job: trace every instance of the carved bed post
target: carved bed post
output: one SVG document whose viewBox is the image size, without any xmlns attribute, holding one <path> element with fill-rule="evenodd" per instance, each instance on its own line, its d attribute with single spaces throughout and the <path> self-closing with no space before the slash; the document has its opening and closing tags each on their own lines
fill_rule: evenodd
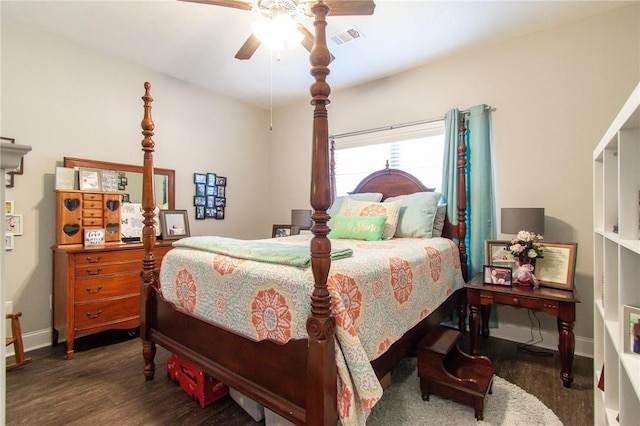
<svg viewBox="0 0 640 426">
<path fill-rule="evenodd" d="M 155 370 L 154 359 L 156 351 L 155 343 L 148 339 L 147 311 L 151 308 L 149 304 L 151 299 L 149 296 L 150 288 L 156 280 L 156 260 L 154 256 L 154 248 L 156 240 L 156 234 L 154 214 L 155 204 L 155 198 L 153 180 L 154 167 L 153 162 L 154 142 L 152 138 L 154 134 L 154 123 L 151 116 L 151 104 L 153 99 L 150 95 L 150 82 L 144 82 L 145 93 L 142 98 L 144 102 L 144 117 L 141 124 L 143 130 L 142 151 L 144 152 L 142 202 L 144 227 L 142 233 L 142 240 L 145 252 L 143 260 L 141 305 L 140 326 L 141 338 L 143 342 L 143 355 L 145 362 L 144 371 L 145 379 L 152 380 Z"/>
<path fill-rule="evenodd" d="M 464 115 L 460 119 L 459 135 L 460 139 L 458 146 L 458 159 L 457 163 L 458 173 L 458 242 L 460 254 L 462 272 L 464 280 L 468 282 L 468 258 L 465 240 L 467 227 L 466 220 L 467 199 L 466 194 L 466 150 L 465 135 L 466 129 Z"/>
<path fill-rule="evenodd" d="M 329 73 L 330 54 L 326 42 L 326 17 L 329 11 L 328 6 L 321 1 L 310 8 L 314 15 L 315 39 L 310 55 L 311 73 L 316 80 L 310 87 L 312 98 L 311 103 L 314 107 L 313 124 L 313 158 L 311 176 L 311 205 L 314 209 L 311 246 L 311 264 L 315 285 L 311 300 L 311 313 L 307 320 L 307 331 L 309 335 L 307 366 L 306 420 L 308 425 L 335 425 L 337 420 L 337 369 L 335 359 L 335 345 L 334 341 L 335 321 L 331 313 L 331 301 L 327 286 L 328 273 L 331 263 L 331 244 L 327 236 L 330 230 L 327 224 L 329 217 L 327 213 L 331 200 L 330 166 L 328 140 L 328 116 L 326 107 L 329 103 L 330 88 L 326 81 L 326 77 Z"/>
</svg>

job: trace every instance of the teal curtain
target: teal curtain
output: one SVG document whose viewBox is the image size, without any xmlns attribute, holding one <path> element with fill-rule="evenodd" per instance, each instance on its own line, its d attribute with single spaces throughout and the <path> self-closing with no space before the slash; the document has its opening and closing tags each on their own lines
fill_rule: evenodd
<svg viewBox="0 0 640 426">
<path fill-rule="evenodd" d="M 467 163 L 466 180 L 467 202 L 467 230 L 466 243 L 469 261 L 469 278 L 482 272 L 484 261 L 484 240 L 496 239 L 495 218 L 495 206 L 492 152 L 492 139 L 490 109 L 486 105 L 482 104 L 473 107 L 466 111 L 452 109 L 445 114 L 445 148 L 443 168 L 443 195 L 447 203 L 447 214 L 453 224 L 457 224 L 457 193 L 458 189 L 457 168 L 457 149 L 459 141 L 459 130 L 460 118 L 464 116 L 466 129 L 465 138 L 467 146 Z M 497 326 L 496 309 L 492 306 L 490 321 L 490 326 Z"/>
</svg>

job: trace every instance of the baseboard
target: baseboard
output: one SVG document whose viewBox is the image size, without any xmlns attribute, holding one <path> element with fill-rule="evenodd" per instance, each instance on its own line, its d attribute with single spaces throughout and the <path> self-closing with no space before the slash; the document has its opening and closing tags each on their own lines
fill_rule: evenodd
<svg viewBox="0 0 640 426">
<path fill-rule="evenodd" d="M 505 323 L 500 323 L 498 328 L 490 328 L 490 336 L 516 342 L 525 342 L 531 339 L 531 329 L 528 327 Z M 26 352 L 44 347 L 51 346 L 52 342 L 52 331 L 48 329 L 23 334 L 23 344 Z M 577 336 L 575 338 L 575 354 L 578 355 L 593 358 L 593 339 Z M 535 346 L 547 349 L 557 350 L 558 342 L 558 335 L 556 331 L 541 330 L 542 337 L 543 341 Z M 13 356 L 15 352 L 12 345 L 6 347 L 6 356 Z M 534 330 L 534 337 L 539 337 L 537 330 Z"/>
<path fill-rule="evenodd" d="M 27 352 L 44 347 L 52 346 L 52 331 L 49 329 L 26 333 L 23 333 L 22 337 L 24 350 Z M 14 355 L 14 349 L 13 345 L 8 345 L 5 352 L 6 357 Z"/>
<path fill-rule="evenodd" d="M 500 338 L 511 341 L 524 343 L 531 339 L 531 328 L 507 323 L 500 322 L 498 328 L 490 328 L 490 336 Z M 554 350 L 557 351 L 559 338 L 557 331 L 551 331 L 542 329 L 539 334 L 536 328 L 533 332 L 534 339 L 538 341 L 541 334 L 542 336 L 542 342 L 535 345 L 537 347 Z M 593 358 L 593 339 L 577 336 L 575 338 L 575 354 L 583 357 Z"/>
</svg>

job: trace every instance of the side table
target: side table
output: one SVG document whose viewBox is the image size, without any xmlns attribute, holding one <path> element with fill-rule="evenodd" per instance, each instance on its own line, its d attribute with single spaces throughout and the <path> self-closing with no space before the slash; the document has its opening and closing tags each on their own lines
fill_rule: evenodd
<svg viewBox="0 0 640 426">
<path fill-rule="evenodd" d="M 488 319 L 489 305 L 497 304 L 529 309 L 538 312 L 543 312 L 556 317 L 559 336 L 559 344 L 558 348 L 561 361 L 561 377 L 564 387 L 569 388 L 573 380 L 572 368 L 575 346 L 575 337 L 573 331 L 575 316 L 575 304 L 580 302 L 575 291 L 570 291 L 541 287 L 536 290 L 532 287 L 506 286 L 483 284 L 481 275 L 475 277 L 465 285 L 470 312 L 470 347 L 472 355 L 478 355 L 478 336 L 480 332 L 480 316 L 482 316 L 482 333 L 485 337 L 489 335 Z"/>
</svg>

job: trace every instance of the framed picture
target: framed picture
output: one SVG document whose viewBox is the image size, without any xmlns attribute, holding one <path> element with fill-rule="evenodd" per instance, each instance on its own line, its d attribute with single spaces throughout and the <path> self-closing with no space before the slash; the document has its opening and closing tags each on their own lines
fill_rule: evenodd
<svg viewBox="0 0 640 426">
<path fill-rule="evenodd" d="M 225 187 L 223 186 L 217 186 L 217 192 L 216 196 L 221 198 L 225 197 Z"/>
<path fill-rule="evenodd" d="M 207 179 L 207 175 L 202 173 L 194 173 L 194 183 L 199 184 L 205 184 L 206 186 Z"/>
<path fill-rule="evenodd" d="M 312 234 L 311 229 L 311 227 L 296 227 L 295 232 L 296 230 L 295 234 L 300 235 L 308 235 Z"/>
<path fill-rule="evenodd" d="M 96 169 L 79 168 L 79 186 L 80 190 L 86 190 L 101 191 L 101 171 Z"/>
<path fill-rule="evenodd" d="M 226 205 L 226 198 L 222 197 L 215 197 L 215 206 L 218 207 L 225 207 Z"/>
<path fill-rule="evenodd" d="M 206 197 L 204 196 L 194 196 L 194 206 L 203 206 L 203 208 L 206 204 Z"/>
<path fill-rule="evenodd" d="M 13 214 L 14 212 L 14 201 L 12 200 L 6 200 L 5 203 L 5 214 Z"/>
<path fill-rule="evenodd" d="M 105 236 L 106 236 L 104 228 L 89 228 L 84 230 L 84 247 L 91 246 L 104 246 L 105 242 Z"/>
<path fill-rule="evenodd" d="M 5 235 L 5 250 L 8 251 L 13 250 L 14 246 L 14 235 L 10 234 L 6 234 L 8 235 Z"/>
<path fill-rule="evenodd" d="M 22 235 L 23 231 L 23 214 L 5 214 L 6 224 L 6 233 L 14 235 Z"/>
<path fill-rule="evenodd" d="M 209 196 L 215 196 L 217 192 L 217 190 L 216 186 L 208 186 L 207 184 L 206 189 L 206 195 Z"/>
<path fill-rule="evenodd" d="M 194 195 L 202 197 L 205 196 L 206 192 L 205 190 L 206 186 L 205 184 L 201 183 L 197 183 L 196 185 L 195 183 L 196 190 L 196 194 Z"/>
<path fill-rule="evenodd" d="M 198 220 L 204 220 L 206 216 L 205 213 L 205 206 L 203 205 L 198 205 L 200 206 L 196 206 L 195 212 L 196 214 L 195 219 Z"/>
<path fill-rule="evenodd" d="M 119 184 L 118 175 L 116 171 L 108 170 L 101 170 L 101 190 L 104 192 L 117 192 L 119 189 Z"/>
<path fill-rule="evenodd" d="M 565 243 L 543 242 L 543 257 L 536 259 L 534 274 L 539 281 L 541 286 L 549 287 L 567 290 L 573 290 L 574 284 L 575 270 L 577 251 L 577 243 Z"/>
<path fill-rule="evenodd" d="M 215 197 L 213 196 L 207 196 L 206 199 L 206 206 L 207 208 L 211 208 L 215 207 Z"/>
<path fill-rule="evenodd" d="M 623 305 L 624 336 L 624 352 L 633 354 L 640 355 L 640 308 L 628 305 Z"/>
<path fill-rule="evenodd" d="M 512 286 L 512 270 L 508 268 L 496 266 L 486 265 L 484 267 L 484 284 L 508 286 Z"/>
<path fill-rule="evenodd" d="M 205 217 L 208 218 L 216 218 L 216 209 L 214 208 L 205 208 Z"/>
<path fill-rule="evenodd" d="M 272 232 L 272 238 L 285 237 L 292 235 L 293 235 L 292 231 L 296 228 L 292 225 L 273 225 Z"/>
<path fill-rule="evenodd" d="M 216 178 L 215 185 L 218 186 L 226 186 L 227 178 L 222 176 L 217 176 Z"/>
<path fill-rule="evenodd" d="M 211 186 L 215 186 L 216 184 L 216 174 L 212 173 L 207 173 L 206 177 L 207 175 L 206 185 Z"/>
<path fill-rule="evenodd" d="M 160 214 L 159 217 L 162 235 L 164 240 L 178 239 L 190 236 L 190 232 L 187 211 L 185 210 L 160 210 Z"/>
<path fill-rule="evenodd" d="M 216 207 L 216 215 L 215 219 L 219 220 L 223 220 L 225 217 L 225 208 L 223 207 Z"/>
<path fill-rule="evenodd" d="M 493 265 L 493 262 L 497 260 L 506 260 L 501 258 L 500 253 L 502 250 L 506 250 L 506 246 L 511 242 L 507 240 L 485 240 L 485 249 L 484 253 L 485 257 L 485 265 Z"/>
</svg>

